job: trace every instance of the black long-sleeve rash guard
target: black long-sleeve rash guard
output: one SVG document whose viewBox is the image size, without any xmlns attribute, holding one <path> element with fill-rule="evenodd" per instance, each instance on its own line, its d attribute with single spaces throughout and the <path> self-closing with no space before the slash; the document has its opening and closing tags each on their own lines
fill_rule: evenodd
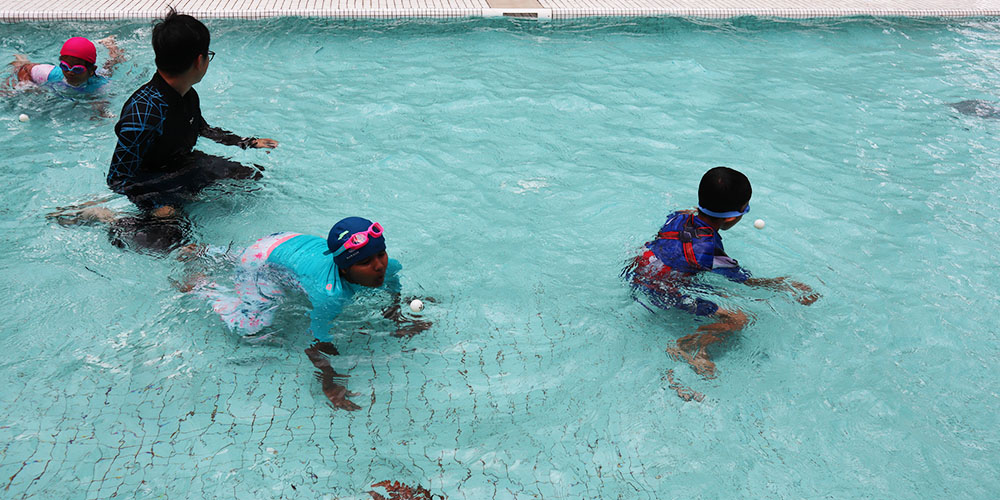
<svg viewBox="0 0 1000 500">
<path fill-rule="evenodd" d="M 238 146 L 246 150 L 256 139 L 241 137 L 220 128 L 209 126 L 201 115 L 199 95 L 192 87 L 183 97 L 175 90 L 157 73 L 149 82 L 141 87 L 126 101 L 115 129 L 118 140 L 107 176 L 107 183 L 112 190 L 118 193 L 126 194 L 133 183 L 141 182 L 174 172 L 178 157 L 191 153 L 200 135 L 222 144 Z"/>
</svg>

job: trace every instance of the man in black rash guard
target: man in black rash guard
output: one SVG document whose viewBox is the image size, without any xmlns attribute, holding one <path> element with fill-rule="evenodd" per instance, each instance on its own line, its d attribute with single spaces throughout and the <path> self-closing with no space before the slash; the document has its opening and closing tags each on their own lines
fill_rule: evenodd
<svg viewBox="0 0 1000 500">
<path fill-rule="evenodd" d="M 107 183 L 114 192 L 126 195 L 136 206 L 154 217 L 173 217 L 179 208 L 205 187 L 221 179 L 259 179 L 261 167 L 249 166 L 194 150 L 198 137 L 203 136 L 222 144 L 250 148 L 274 148 L 279 143 L 271 139 L 238 136 L 223 129 L 209 126 L 201 114 L 199 96 L 192 86 L 202 80 L 214 55 L 209 49 L 210 35 L 206 26 L 191 16 L 178 14 L 172 7 L 167 16 L 153 28 L 152 41 L 157 69 L 151 81 L 141 87 L 126 101 L 115 129 L 118 139 L 107 177 Z"/>
</svg>

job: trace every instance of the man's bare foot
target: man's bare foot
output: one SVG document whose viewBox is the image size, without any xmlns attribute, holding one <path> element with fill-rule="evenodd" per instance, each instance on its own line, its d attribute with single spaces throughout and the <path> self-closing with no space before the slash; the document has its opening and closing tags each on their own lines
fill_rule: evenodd
<svg viewBox="0 0 1000 500">
<path fill-rule="evenodd" d="M 115 213 L 108 208 L 97 206 L 89 206 L 80 210 L 58 211 L 47 214 L 47 218 L 54 220 L 61 225 L 65 226 L 98 223 L 112 223 L 115 219 Z"/>
<path fill-rule="evenodd" d="M 176 210 L 171 206 L 166 205 L 157 208 L 152 211 L 152 215 L 159 218 L 170 217 L 174 216 L 176 214 Z"/>
</svg>

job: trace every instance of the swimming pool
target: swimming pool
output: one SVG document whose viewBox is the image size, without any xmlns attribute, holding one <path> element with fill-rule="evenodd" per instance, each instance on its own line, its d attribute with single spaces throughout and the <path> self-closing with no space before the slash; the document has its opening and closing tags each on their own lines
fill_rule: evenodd
<svg viewBox="0 0 1000 500">
<path fill-rule="evenodd" d="M 205 304 L 173 289 L 185 268 L 177 261 L 117 250 L 99 227 L 58 227 L 43 216 L 57 206 L 100 197 L 114 140 L 113 120 L 91 120 L 91 106 L 45 94 L 3 99 L 4 196 L 0 200 L 3 309 L 0 474 L 4 498 L 366 498 L 378 481 L 397 481 L 452 498 L 990 498 L 1000 492 L 995 411 L 1000 393 L 997 268 L 1000 150 L 996 120 L 961 114 L 948 104 L 971 99 L 998 102 L 1000 24 L 993 20 L 690 21 L 665 19 L 589 20 L 543 23 L 490 20 L 356 22 L 284 19 L 208 22 L 217 56 L 199 90 L 208 123 L 282 141 L 273 153 L 236 151 L 202 141 L 203 150 L 266 166 L 258 191 L 214 192 L 190 208 L 199 241 L 238 247 L 275 230 L 324 234 L 341 215 L 364 214 L 384 224 L 390 254 L 402 261 L 404 290 L 438 299 L 423 314 L 435 327 L 409 340 L 395 339 L 374 311 L 377 297 L 349 308 L 336 322 L 337 370 L 348 371 L 360 412 L 334 411 L 327 405 L 302 350 L 308 344 L 304 298 L 290 301 L 270 342 L 250 344 L 228 332 Z M 725 234 L 728 251 L 759 276 L 790 275 L 824 294 L 814 306 L 804 308 L 786 296 L 715 282 L 721 304 L 753 314 L 755 323 L 718 353 L 719 377 L 707 381 L 666 355 L 664 347 L 697 324 L 684 314 L 649 312 L 633 302 L 618 275 L 623 262 L 658 229 L 670 210 L 692 206 L 700 174 L 716 164 L 741 169 L 755 185 L 751 217 L 768 221 L 762 232 L 745 222 Z M 115 33 L 132 60 L 119 70 L 110 98 L 114 110 L 152 74 L 148 22 L 4 24 L 0 50 L 43 60 L 68 36 Z M 701 402 L 679 399 L 672 383 L 706 395 Z"/>
</svg>

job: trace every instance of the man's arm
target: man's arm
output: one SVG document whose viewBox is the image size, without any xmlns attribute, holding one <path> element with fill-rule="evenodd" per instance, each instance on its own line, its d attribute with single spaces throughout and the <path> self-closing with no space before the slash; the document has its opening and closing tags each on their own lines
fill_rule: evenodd
<svg viewBox="0 0 1000 500">
<path fill-rule="evenodd" d="M 272 139 L 251 137 L 242 137 L 224 129 L 210 126 L 202 116 L 201 125 L 199 131 L 200 135 L 221 144 L 231 146 L 237 146 L 243 149 L 254 148 L 267 148 L 272 149 L 278 146 L 278 142 Z"/>
<path fill-rule="evenodd" d="M 165 102 L 153 95 L 143 94 L 129 101 L 124 108 L 117 131 L 118 141 L 112 159 L 107 178 L 108 185 L 114 192 L 123 193 L 127 182 L 135 176 L 143 162 L 145 155 L 153 143 L 162 133 L 162 126 L 166 115 L 167 107 Z"/>
</svg>

